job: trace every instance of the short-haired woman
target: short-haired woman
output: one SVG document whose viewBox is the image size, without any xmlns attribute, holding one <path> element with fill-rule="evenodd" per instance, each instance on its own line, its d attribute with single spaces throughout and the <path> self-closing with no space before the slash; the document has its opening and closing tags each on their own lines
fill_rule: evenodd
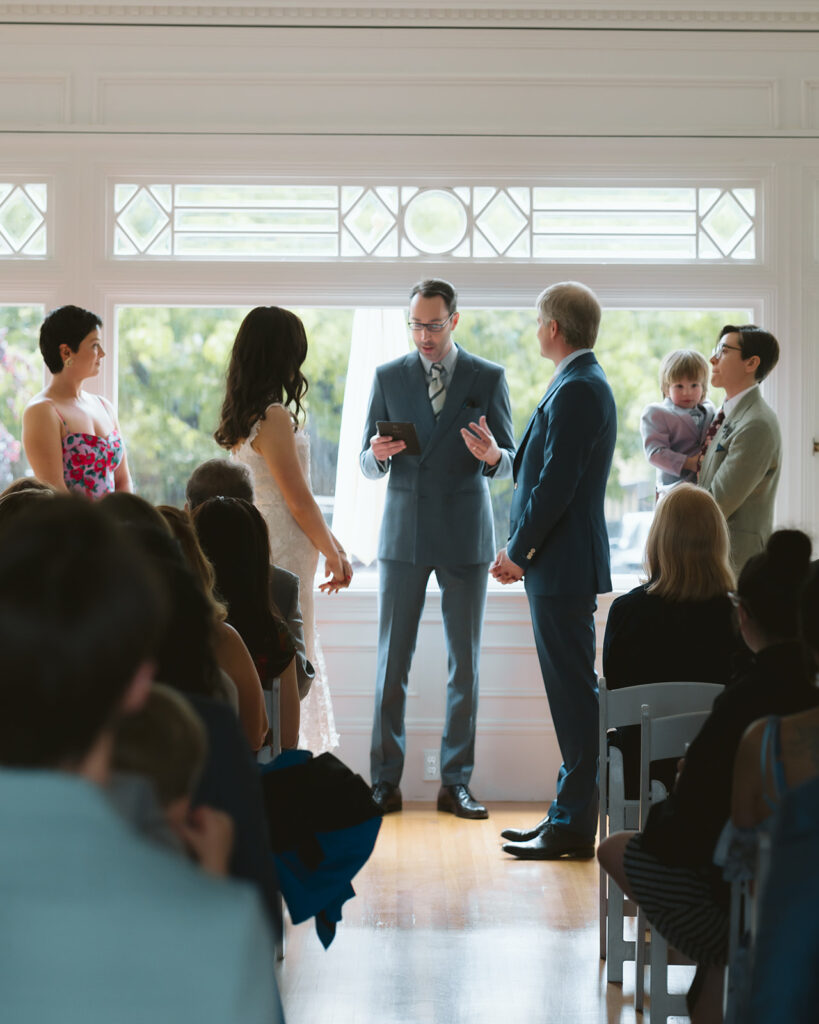
<svg viewBox="0 0 819 1024">
<path fill-rule="evenodd" d="M 104 355 L 100 332 L 102 322 L 96 314 L 68 304 L 55 310 L 45 318 L 40 331 L 40 350 L 53 379 L 27 404 L 23 417 L 22 440 L 27 459 L 35 476 L 60 492 L 73 491 L 95 500 L 116 490 L 132 491 L 132 484 L 125 450 L 113 408 L 107 400 L 83 389 L 83 382 L 98 375 Z"/>
</svg>

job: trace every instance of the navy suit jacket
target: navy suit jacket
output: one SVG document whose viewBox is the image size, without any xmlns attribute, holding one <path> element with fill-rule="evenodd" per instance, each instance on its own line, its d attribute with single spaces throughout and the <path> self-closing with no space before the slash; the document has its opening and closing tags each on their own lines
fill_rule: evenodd
<svg viewBox="0 0 819 1024">
<path fill-rule="evenodd" d="M 616 409 L 612 391 L 592 351 L 577 357 L 554 378 L 530 420 L 514 461 L 515 486 L 510 517 L 510 538 L 506 551 L 511 560 L 524 569 L 526 590 L 542 595 L 588 595 L 611 591 L 609 544 L 604 515 L 604 496 L 616 439 Z"/>
<path fill-rule="evenodd" d="M 514 442 L 509 397 L 503 367 L 470 354 L 460 347 L 443 409 L 436 422 L 428 397 L 428 386 L 419 354 L 415 351 L 376 368 L 360 460 L 363 473 L 371 479 L 390 473 L 377 557 L 433 566 L 491 563 L 495 554 L 493 519 L 487 476 L 510 476 Z M 376 460 L 370 448 L 370 438 L 377 432 L 376 423 L 382 420 L 414 422 L 422 450 L 418 456 L 401 452 L 385 463 Z M 459 430 L 484 414 L 502 452 L 500 463 L 490 468 L 473 456 L 465 444 Z"/>
</svg>

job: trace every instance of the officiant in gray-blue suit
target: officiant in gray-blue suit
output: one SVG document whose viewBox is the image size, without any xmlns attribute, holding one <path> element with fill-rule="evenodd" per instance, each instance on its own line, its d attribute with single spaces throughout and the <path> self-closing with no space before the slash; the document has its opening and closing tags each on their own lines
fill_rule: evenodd
<svg viewBox="0 0 819 1024">
<path fill-rule="evenodd" d="M 379 637 L 371 764 L 373 797 L 385 813 L 402 809 L 400 786 L 405 750 L 404 716 L 409 672 L 430 573 L 435 572 L 440 590 L 449 666 L 446 717 L 441 746 L 441 782 L 437 808 L 465 818 L 487 818 L 486 808 L 473 797 L 468 787 L 474 764 L 479 654 L 489 566 L 495 554 L 493 520 L 488 478 L 510 477 L 514 446 L 509 398 L 503 367 L 470 354 L 453 342 L 452 333 L 458 322 L 457 295 L 449 282 L 433 279 L 417 283 L 410 295 L 409 325 L 416 350 L 376 369 L 360 461 L 364 475 L 373 479 L 390 473 L 379 544 Z M 420 454 L 409 454 L 405 441 L 377 431 L 378 421 L 413 422 L 420 442 Z"/>
</svg>

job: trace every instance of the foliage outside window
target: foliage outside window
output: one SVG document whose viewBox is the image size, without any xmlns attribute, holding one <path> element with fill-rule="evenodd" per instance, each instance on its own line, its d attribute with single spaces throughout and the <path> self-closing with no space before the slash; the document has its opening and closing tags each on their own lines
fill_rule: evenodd
<svg viewBox="0 0 819 1024">
<path fill-rule="evenodd" d="M 26 475 L 28 468 L 21 442 L 21 423 L 23 410 L 28 400 L 42 387 L 43 365 L 38 348 L 39 328 L 44 316 L 44 309 L 38 305 L 2 305 L 0 309 L 0 365 L 3 371 L 0 377 L 0 490 L 17 478 Z"/>
</svg>

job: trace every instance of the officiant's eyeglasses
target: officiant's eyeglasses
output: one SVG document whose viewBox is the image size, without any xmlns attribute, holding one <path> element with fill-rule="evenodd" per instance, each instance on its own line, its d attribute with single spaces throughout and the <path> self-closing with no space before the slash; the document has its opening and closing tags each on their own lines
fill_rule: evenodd
<svg viewBox="0 0 819 1024">
<path fill-rule="evenodd" d="M 717 344 L 712 353 L 712 358 L 720 359 L 725 351 L 738 351 L 742 352 L 741 348 L 737 346 L 731 346 L 721 342 Z"/>
<path fill-rule="evenodd" d="M 454 312 L 444 322 L 435 322 L 425 323 L 409 320 L 408 325 L 411 331 L 416 332 L 421 332 L 425 330 L 431 333 L 439 333 L 444 330 L 452 318 Z"/>
</svg>

